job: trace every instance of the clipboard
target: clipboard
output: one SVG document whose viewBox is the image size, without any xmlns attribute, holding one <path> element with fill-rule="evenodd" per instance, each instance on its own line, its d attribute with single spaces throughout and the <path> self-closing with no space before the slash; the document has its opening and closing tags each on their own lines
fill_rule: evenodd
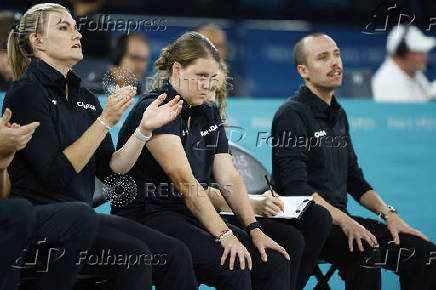
<svg viewBox="0 0 436 290">
<path fill-rule="evenodd" d="M 255 216 L 261 218 L 284 219 L 299 219 L 310 205 L 313 203 L 313 196 L 280 196 L 279 199 L 283 201 L 284 205 L 284 212 L 281 212 L 275 216 L 267 217 L 260 215 L 256 214 Z M 266 198 L 262 196 L 250 196 L 250 198 L 255 199 L 261 200 Z M 219 214 L 229 215 L 233 215 L 233 212 L 222 212 Z"/>
</svg>

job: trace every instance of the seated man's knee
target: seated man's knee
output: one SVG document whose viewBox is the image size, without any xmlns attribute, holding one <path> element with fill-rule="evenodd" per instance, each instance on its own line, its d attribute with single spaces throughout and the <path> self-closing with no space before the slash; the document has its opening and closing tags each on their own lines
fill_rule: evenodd
<svg viewBox="0 0 436 290">
<path fill-rule="evenodd" d="M 330 214 L 328 210 L 323 207 L 316 204 L 313 204 L 310 211 L 308 211 L 313 217 L 314 221 L 313 223 L 316 228 L 316 230 L 320 230 L 329 233 L 333 222 Z"/>
</svg>

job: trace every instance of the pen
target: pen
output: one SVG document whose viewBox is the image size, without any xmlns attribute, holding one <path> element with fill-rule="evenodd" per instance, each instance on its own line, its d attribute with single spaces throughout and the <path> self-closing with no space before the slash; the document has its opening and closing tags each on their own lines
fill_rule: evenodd
<svg viewBox="0 0 436 290">
<path fill-rule="evenodd" d="M 268 186 L 270 190 L 273 197 L 277 197 L 277 195 L 275 195 L 271 184 L 269 180 L 267 175 L 265 175 L 265 178 Z M 284 210 L 282 206 L 280 206 L 281 211 L 284 212 Z"/>
</svg>

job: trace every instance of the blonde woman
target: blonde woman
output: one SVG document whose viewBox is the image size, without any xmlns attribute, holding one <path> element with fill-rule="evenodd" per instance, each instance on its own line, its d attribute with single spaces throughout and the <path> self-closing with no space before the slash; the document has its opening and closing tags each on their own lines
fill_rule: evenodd
<svg viewBox="0 0 436 290">
<path fill-rule="evenodd" d="M 152 281 L 159 289 L 193 289 L 197 287 L 188 250 L 181 242 L 127 219 L 110 215 L 98 214 L 98 232 L 84 227 L 93 212 L 90 207 L 94 190 L 94 176 L 102 180 L 114 173 L 125 173 L 133 165 L 153 130 L 174 119 L 180 112 L 182 104 L 177 97 L 166 105 L 160 106 L 166 95 L 161 95 L 142 115 L 141 121 L 124 146 L 115 153 L 109 131 L 120 119 L 125 111 L 132 103 L 136 90 L 130 86 L 118 89 L 109 97 L 103 110 L 100 105 L 98 99 L 87 90 L 80 86 L 80 80 L 70 68 L 83 58 L 80 41 L 81 35 L 76 29 L 76 24 L 69 12 L 61 5 L 49 3 L 35 5 L 25 13 L 19 23 L 9 35 L 8 52 L 15 79 L 5 98 L 4 106 L 13 109 L 12 121 L 19 123 L 39 122 L 40 126 L 24 150 L 18 152 L 10 167 L 11 195 L 28 199 L 37 207 L 41 204 L 55 211 L 72 202 L 88 210 L 89 214 L 85 215 L 73 208 L 70 214 L 81 218 L 71 226 L 62 219 L 53 224 L 52 237 L 57 232 L 70 234 L 72 243 L 65 245 L 65 255 L 71 257 L 69 266 L 59 267 L 59 261 L 49 272 L 57 274 L 44 289 L 72 289 L 77 271 L 83 264 L 91 271 L 107 275 L 113 289 L 152 289 Z M 73 242 L 95 234 L 95 241 L 90 240 L 84 245 Z M 89 259 L 87 254 L 104 258 L 97 263 Z M 77 264 L 74 270 L 67 268 Z M 123 259 L 114 261 L 114 256 Z M 58 241 L 66 239 L 61 236 Z M 128 263 L 123 261 L 129 257 Z"/>
</svg>

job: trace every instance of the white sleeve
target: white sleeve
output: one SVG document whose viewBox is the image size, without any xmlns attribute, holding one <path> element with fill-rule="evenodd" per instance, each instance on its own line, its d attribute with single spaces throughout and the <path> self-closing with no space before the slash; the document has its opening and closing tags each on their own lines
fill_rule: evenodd
<svg viewBox="0 0 436 290">
<path fill-rule="evenodd" d="M 436 80 L 432 80 L 434 81 L 430 83 L 430 89 L 429 91 L 431 100 L 432 99 L 436 99 Z"/>
<path fill-rule="evenodd" d="M 372 79 L 371 83 L 373 96 L 376 102 L 402 102 L 411 100 L 409 94 L 410 90 L 402 79 L 400 79 L 394 74 L 388 76 L 385 74 L 376 74 Z"/>
</svg>

